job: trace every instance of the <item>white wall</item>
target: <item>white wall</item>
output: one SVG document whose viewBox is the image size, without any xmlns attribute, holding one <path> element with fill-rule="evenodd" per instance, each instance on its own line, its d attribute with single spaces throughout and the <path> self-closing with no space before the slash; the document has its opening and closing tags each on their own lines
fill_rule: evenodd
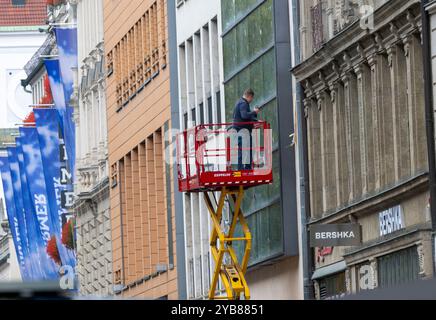
<svg viewBox="0 0 436 320">
<path fill-rule="evenodd" d="M 211 18 L 219 14 L 220 12 L 220 0 L 190 0 L 185 2 L 181 6 L 177 8 L 177 39 L 179 44 L 183 41 L 188 38 L 201 27 L 207 24 Z"/>
<path fill-rule="evenodd" d="M 32 103 L 32 95 L 25 92 L 21 85 L 20 80 L 26 78 L 26 74 L 23 70 L 25 64 L 30 60 L 32 56 L 44 42 L 46 35 L 37 31 L 25 32 L 4 32 L 0 31 L 0 128 L 9 128 L 14 127 L 14 124 L 21 121 L 30 111 L 28 105 Z"/>
<path fill-rule="evenodd" d="M 200 123 L 201 115 L 204 115 L 204 123 L 218 123 L 218 105 L 223 105 L 218 100 L 217 93 L 221 90 L 220 81 L 221 77 L 219 65 L 222 58 L 219 48 L 220 21 L 220 0 L 214 0 L 207 1 L 201 0 L 188 0 L 177 8 L 177 31 L 179 79 L 179 97 L 180 119 L 181 128 L 184 128 L 184 114 L 188 111 L 188 127 Z M 185 229 L 185 250 L 187 290 L 187 297 L 191 299 L 207 297 L 211 280 L 212 268 L 209 245 L 211 225 L 210 217 L 201 194 L 186 194 L 183 198 Z M 196 124 L 192 116 L 192 109 L 195 113 Z M 208 113 L 210 104 L 212 113 Z M 221 109 L 221 120 L 223 116 L 223 109 Z M 203 113 L 199 110 L 203 107 Z"/>
</svg>

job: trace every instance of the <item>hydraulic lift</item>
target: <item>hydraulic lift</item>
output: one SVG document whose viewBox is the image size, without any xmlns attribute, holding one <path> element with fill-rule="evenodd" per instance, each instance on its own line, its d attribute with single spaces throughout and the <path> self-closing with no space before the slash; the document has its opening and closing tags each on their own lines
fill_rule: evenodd
<svg viewBox="0 0 436 320">
<path fill-rule="evenodd" d="M 250 291 L 245 278 L 250 256 L 252 237 L 246 220 L 242 211 L 242 205 L 245 189 L 266 184 L 271 184 L 273 180 L 272 167 L 272 137 L 270 125 L 264 122 L 238 124 L 212 124 L 196 126 L 179 134 L 177 138 L 177 159 L 179 188 L 179 192 L 203 193 L 206 206 L 211 217 L 212 227 L 210 238 L 210 248 L 214 266 L 209 293 L 209 299 L 214 300 L 222 299 L 231 300 L 250 299 Z M 233 246 L 235 242 L 241 242 L 243 249 L 242 260 L 238 261 L 238 254 Z M 224 211 L 228 208 L 230 225 L 224 225 Z M 221 295 L 217 289 L 220 279 L 226 295 Z M 249 125 L 252 130 L 234 130 L 235 127 L 239 128 Z M 241 236 L 235 236 L 238 224 L 242 232 Z M 244 161 L 245 167 L 238 163 Z M 215 194 L 220 195 L 216 201 Z"/>
</svg>

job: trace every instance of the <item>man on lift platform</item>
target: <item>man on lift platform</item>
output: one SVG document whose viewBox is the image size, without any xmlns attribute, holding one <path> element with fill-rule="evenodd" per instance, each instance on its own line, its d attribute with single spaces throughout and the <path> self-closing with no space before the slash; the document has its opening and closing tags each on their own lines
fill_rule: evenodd
<svg viewBox="0 0 436 320">
<path fill-rule="evenodd" d="M 254 98 L 254 91 L 251 89 L 246 89 L 242 98 L 237 102 L 233 114 L 233 127 L 238 133 L 238 170 L 252 170 L 252 154 L 251 150 L 252 146 L 252 137 L 251 133 L 253 128 L 252 122 L 258 122 L 257 116 L 261 110 L 257 107 L 251 112 L 250 104 Z"/>
</svg>

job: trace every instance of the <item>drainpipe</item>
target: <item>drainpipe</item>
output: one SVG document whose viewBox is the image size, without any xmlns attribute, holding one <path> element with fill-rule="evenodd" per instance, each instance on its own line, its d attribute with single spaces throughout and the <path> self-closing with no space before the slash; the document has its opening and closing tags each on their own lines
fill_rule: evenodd
<svg viewBox="0 0 436 320">
<path fill-rule="evenodd" d="M 433 235 L 432 239 L 433 253 L 433 262 L 436 260 L 434 246 L 435 246 L 434 235 L 436 228 L 436 160 L 435 137 L 434 124 L 433 95 L 432 63 L 431 52 L 431 38 L 430 19 L 426 7 L 429 1 L 427 0 L 421 0 L 421 7 L 422 29 L 423 50 L 424 76 L 425 102 L 425 110 L 426 126 L 429 172 L 430 194 L 430 207 Z M 433 271 L 435 272 L 435 263 L 433 263 Z"/>
<path fill-rule="evenodd" d="M 299 165 L 299 173 L 298 182 L 300 186 L 300 197 L 301 233 L 302 250 L 301 248 L 301 258 L 303 261 L 303 279 L 304 299 L 309 300 L 314 299 L 314 294 L 313 283 L 311 279 L 313 271 L 313 257 L 309 242 L 309 232 L 307 224 L 310 218 L 309 184 L 308 179 L 309 175 L 308 166 L 307 132 L 306 123 L 304 115 L 304 107 L 302 100 L 304 95 L 301 84 L 296 83 L 296 100 L 297 124 L 297 133 L 298 141 L 296 145 L 299 156 L 298 167 Z M 300 64 L 300 57 L 301 53 L 299 28 L 300 24 L 299 14 L 300 10 L 300 0 L 292 0 L 292 19 L 293 43 L 291 44 L 294 57 L 293 66 Z"/>
</svg>

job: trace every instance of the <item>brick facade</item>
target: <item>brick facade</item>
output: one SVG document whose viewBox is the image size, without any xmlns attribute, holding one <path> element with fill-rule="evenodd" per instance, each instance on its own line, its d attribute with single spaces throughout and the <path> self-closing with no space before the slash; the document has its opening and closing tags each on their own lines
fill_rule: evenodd
<svg viewBox="0 0 436 320">
<path fill-rule="evenodd" d="M 111 213 L 114 283 L 119 289 L 115 292 L 127 297 L 158 298 L 177 299 L 177 279 L 176 269 L 168 255 L 176 255 L 169 242 L 175 238 L 174 208 L 167 208 L 166 197 L 173 196 L 171 186 L 166 186 L 166 175 L 171 174 L 164 164 L 164 140 L 165 128 L 170 127 L 170 101 L 169 66 L 166 61 L 167 49 L 167 37 L 166 0 L 148 1 L 133 0 L 135 1 L 104 1 L 104 32 L 108 74 L 107 83 L 107 101 L 109 156 L 109 163 L 111 167 Z M 168 238 L 168 223 L 174 236 Z"/>
</svg>

